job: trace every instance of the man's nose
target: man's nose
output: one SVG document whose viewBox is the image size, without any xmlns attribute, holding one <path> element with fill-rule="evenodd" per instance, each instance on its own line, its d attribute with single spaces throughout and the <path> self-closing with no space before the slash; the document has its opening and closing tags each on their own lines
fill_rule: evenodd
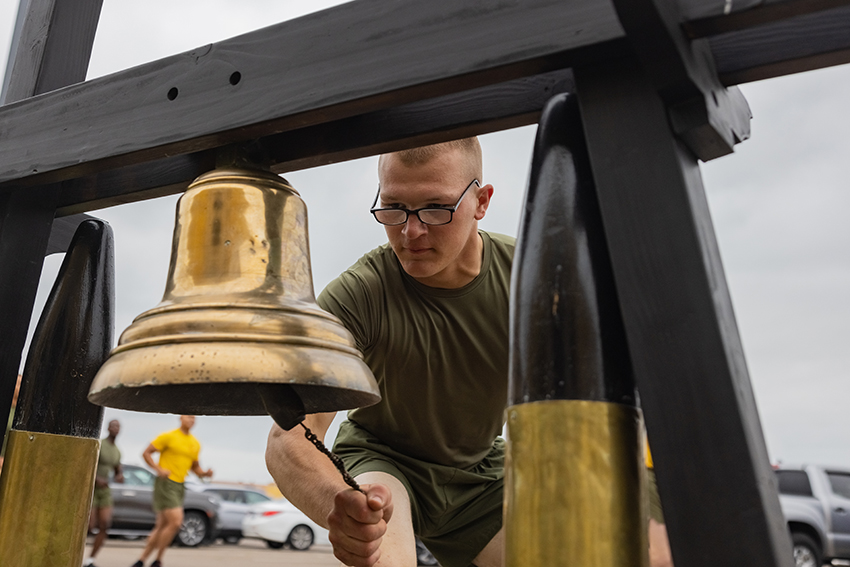
<svg viewBox="0 0 850 567">
<path fill-rule="evenodd" d="M 416 214 L 410 214 L 401 232 L 409 239 L 414 239 L 421 235 L 427 231 L 427 225 L 421 222 Z"/>
</svg>

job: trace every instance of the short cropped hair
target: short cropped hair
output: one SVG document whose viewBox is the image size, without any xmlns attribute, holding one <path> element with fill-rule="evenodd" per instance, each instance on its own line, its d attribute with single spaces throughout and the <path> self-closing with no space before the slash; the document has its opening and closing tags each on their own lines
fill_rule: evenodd
<svg viewBox="0 0 850 567">
<path fill-rule="evenodd" d="M 438 155 L 448 151 L 456 150 L 466 154 L 469 167 L 469 174 L 482 181 L 483 169 L 481 147 L 477 137 L 471 137 L 446 142 L 404 150 L 392 153 L 396 157 L 406 166 L 417 166 L 426 164 Z"/>
</svg>

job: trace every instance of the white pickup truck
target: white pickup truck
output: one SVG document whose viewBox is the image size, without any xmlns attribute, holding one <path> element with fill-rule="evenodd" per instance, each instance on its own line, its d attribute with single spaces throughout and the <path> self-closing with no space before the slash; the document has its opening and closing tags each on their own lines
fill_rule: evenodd
<svg viewBox="0 0 850 567">
<path fill-rule="evenodd" d="M 850 566 L 850 471 L 809 465 L 798 468 L 780 467 L 776 469 L 781 506 L 792 537 L 795 562 L 797 567 L 821 567 L 824 561 L 836 565 Z"/>
</svg>

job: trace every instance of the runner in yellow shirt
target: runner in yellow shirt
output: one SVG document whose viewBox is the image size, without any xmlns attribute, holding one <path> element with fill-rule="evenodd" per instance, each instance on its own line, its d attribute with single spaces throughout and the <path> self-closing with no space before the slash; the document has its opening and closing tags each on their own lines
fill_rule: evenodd
<svg viewBox="0 0 850 567">
<path fill-rule="evenodd" d="M 645 462 L 647 470 L 650 515 L 649 522 L 649 546 L 650 566 L 655 567 L 674 567 L 665 523 L 654 471 L 654 466 L 648 442 L 646 442 Z"/>
<path fill-rule="evenodd" d="M 156 548 L 157 552 L 156 560 L 151 563 L 150 567 L 162 567 L 162 558 L 166 549 L 173 540 L 183 521 L 184 480 L 190 470 L 200 478 L 213 476 L 212 469 L 202 470 L 198 460 L 200 444 L 190 432 L 195 422 L 195 415 L 181 415 L 179 428 L 159 435 L 144 451 L 143 456 L 146 463 L 157 472 L 153 495 L 153 509 L 156 514 L 156 522 L 153 530 L 148 537 L 146 545 L 139 559 L 132 567 L 144 567 L 144 561 Z M 156 451 L 160 453 L 159 464 L 154 462 L 153 455 Z"/>
</svg>

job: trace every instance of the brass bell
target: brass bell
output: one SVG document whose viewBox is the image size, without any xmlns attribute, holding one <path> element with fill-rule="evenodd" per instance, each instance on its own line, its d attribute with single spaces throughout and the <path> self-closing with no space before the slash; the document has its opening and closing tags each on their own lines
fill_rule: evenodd
<svg viewBox="0 0 850 567">
<path fill-rule="evenodd" d="M 315 303 L 308 246 L 306 206 L 296 191 L 283 179 L 271 173 L 236 169 L 219 169 L 198 177 L 179 200 L 168 280 L 162 303 L 133 320 L 95 377 L 88 397 L 91 402 L 109 407 L 150 412 L 205 415 L 270 415 L 286 430 L 300 422 L 307 413 L 335 411 L 374 404 L 381 399 L 377 384 L 348 332 L 336 317 L 321 310 Z"/>
</svg>

